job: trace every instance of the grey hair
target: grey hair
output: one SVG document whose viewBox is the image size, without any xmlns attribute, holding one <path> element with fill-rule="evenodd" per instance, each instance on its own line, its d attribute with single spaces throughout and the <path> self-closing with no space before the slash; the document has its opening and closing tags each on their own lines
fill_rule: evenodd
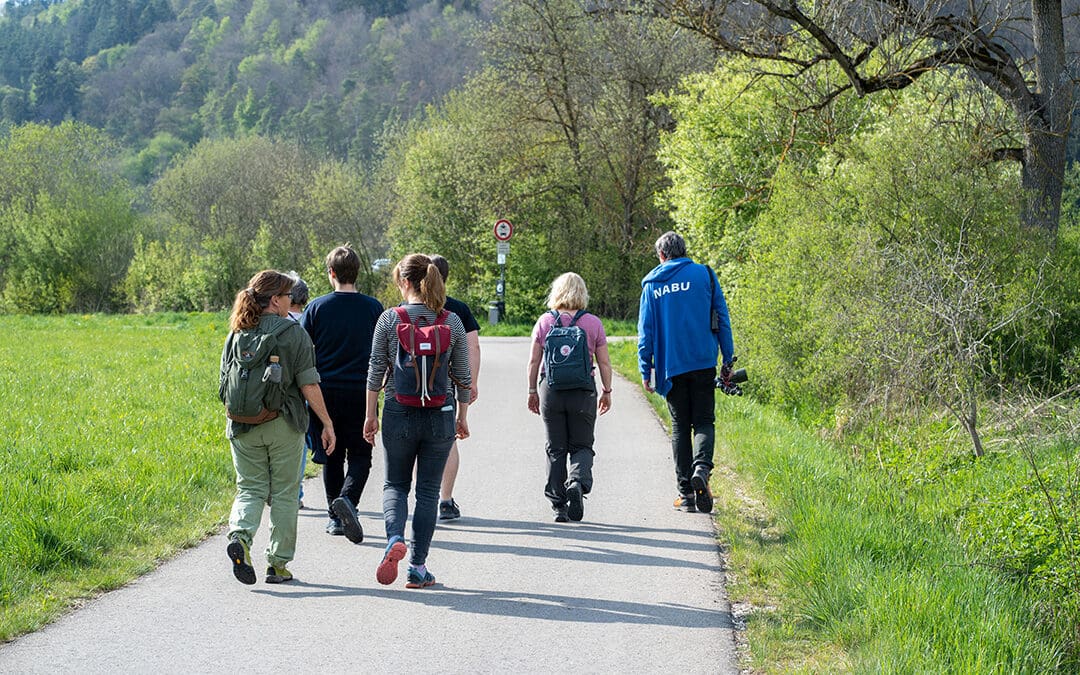
<svg viewBox="0 0 1080 675">
<path fill-rule="evenodd" d="M 309 289 L 307 284 L 299 276 L 295 271 L 291 271 L 286 275 L 294 279 L 294 284 L 291 291 L 291 302 L 295 304 L 303 306 L 309 301 Z"/>
<path fill-rule="evenodd" d="M 673 231 L 667 231 L 656 240 L 655 247 L 658 256 L 661 255 L 667 260 L 673 259 L 687 256 L 687 250 L 685 241 L 682 236 Z"/>
</svg>

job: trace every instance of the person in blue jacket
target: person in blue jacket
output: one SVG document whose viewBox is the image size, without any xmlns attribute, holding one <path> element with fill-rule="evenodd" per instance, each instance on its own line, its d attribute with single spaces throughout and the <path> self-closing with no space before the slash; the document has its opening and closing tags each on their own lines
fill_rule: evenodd
<svg viewBox="0 0 1080 675">
<path fill-rule="evenodd" d="M 722 356 L 721 378 L 729 380 L 735 355 L 729 317 L 723 293 L 712 269 L 688 259 L 685 241 L 678 233 L 669 231 L 660 236 L 654 245 L 660 263 L 643 278 L 638 321 L 638 357 L 643 386 L 665 397 L 672 418 L 672 447 L 679 493 L 674 506 L 686 511 L 711 512 L 713 503 L 708 479 L 713 466 L 715 430 L 714 398 L 718 349 Z"/>
</svg>

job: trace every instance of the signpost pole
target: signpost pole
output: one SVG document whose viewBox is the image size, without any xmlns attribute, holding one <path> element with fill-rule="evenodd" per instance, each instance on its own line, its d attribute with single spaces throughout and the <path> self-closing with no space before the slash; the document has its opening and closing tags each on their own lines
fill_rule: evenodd
<svg viewBox="0 0 1080 675">
<path fill-rule="evenodd" d="M 513 225 L 507 219 L 498 219 L 494 226 L 494 235 L 497 241 L 497 259 L 500 269 L 500 275 L 496 290 L 497 294 L 497 299 L 495 306 L 489 314 L 489 322 L 493 324 L 505 319 L 505 265 L 506 257 L 509 251 L 509 241 L 513 233 Z"/>
</svg>

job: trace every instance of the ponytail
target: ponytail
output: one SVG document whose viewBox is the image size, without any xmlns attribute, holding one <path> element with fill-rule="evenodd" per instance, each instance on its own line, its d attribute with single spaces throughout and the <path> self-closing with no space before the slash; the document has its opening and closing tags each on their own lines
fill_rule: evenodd
<svg viewBox="0 0 1080 675">
<path fill-rule="evenodd" d="M 402 280 L 407 280 L 419 295 L 422 303 L 437 314 L 444 308 L 446 297 L 445 284 L 437 266 L 425 254 L 409 254 L 394 267 L 393 278 L 396 285 L 401 285 Z"/>
<path fill-rule="evenodd" d="M 420 284 L 420 294 L 422 302 L 437 314 L 444 308 L 446 299 L 445 285 L 441 274 L 437 266 L 433 263 L 428 263 L 426 274 Z"/>
<path fill-rule="evenodd" d="M 293 278 L 274 270 L 265 270 L 258 273 L 250 279 L 246 288 L 242 289 L 236 294 L 229 320 L 230 331 L 249 330 L 256 327 L 259 323 L 261 316 L 275 295 L 285 294 L 290 292 L 294 283 Z"/>
</svg>

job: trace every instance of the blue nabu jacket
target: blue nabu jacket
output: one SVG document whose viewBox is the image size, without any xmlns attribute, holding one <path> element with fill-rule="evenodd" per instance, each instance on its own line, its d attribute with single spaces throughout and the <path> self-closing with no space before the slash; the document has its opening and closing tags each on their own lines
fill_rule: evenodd
<svg viewBox="0 0 1080 675">
<path fill-rule="evenodd" d="M 639 369 L 643 381 L 647 381 L 655 370 L 654 390 L 665 396 L 671 390 L 671 377 L 691 371 L 716 367 L 718 347 L 723 356 L 723 363 L 730 364 L 734 356 L 733 341 L 725 297 L 710 268 L 683 257 L 662 262 L 642 279 L 643 290 L 640 301 L 638 328 Z M 720 317 L 718 334 L 711 331 L 710 305 Z"/>
</svg>

